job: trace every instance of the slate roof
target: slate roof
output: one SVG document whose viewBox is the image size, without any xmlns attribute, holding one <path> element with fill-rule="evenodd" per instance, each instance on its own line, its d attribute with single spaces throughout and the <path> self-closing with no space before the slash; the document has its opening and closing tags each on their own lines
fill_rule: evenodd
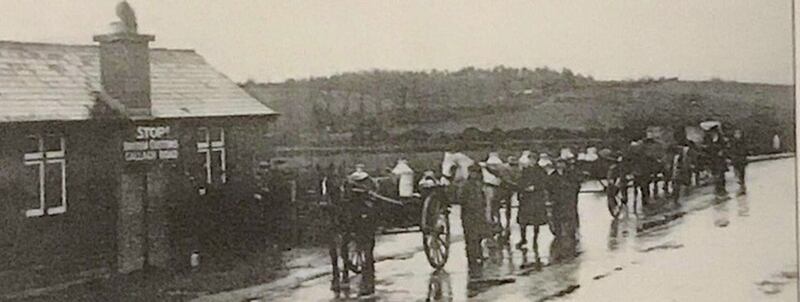
<svg viewBox="0 0 800 302">
<path fill-rule="evenodd" d="M 93 92 L 101 91 L 98 46 L 49 44 L 0 41 L 0 122 L 37 121 L 56 121 L 85 120 L 90 118 L 90 110 L 95 102 L 96 96 Z M 213 69 L 200 55 L 191 50 L 151 49 L 151 92 L 152 114 L 155 118 L 209 117 L 220 116 L 273 115 L 277 113 L 252 97 L 227 77 Z"/>
</svg>

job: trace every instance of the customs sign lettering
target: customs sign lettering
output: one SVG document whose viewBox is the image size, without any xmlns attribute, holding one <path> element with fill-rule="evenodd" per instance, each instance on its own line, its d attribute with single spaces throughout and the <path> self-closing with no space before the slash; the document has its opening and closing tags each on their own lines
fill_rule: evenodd
<svg viewBox="0 0 800 302">
<path fill-rule="evenodd" d="M 134 162 L 143 161 L 178 159 L 178 150 L 179 144 L 177 139 L 172 139 L 168 138 L 170 131 L 170 126 L 138 126 L 136 129 L 135 141 L 123 141 L 123 149 L 125 160 Z"/>
</svg>

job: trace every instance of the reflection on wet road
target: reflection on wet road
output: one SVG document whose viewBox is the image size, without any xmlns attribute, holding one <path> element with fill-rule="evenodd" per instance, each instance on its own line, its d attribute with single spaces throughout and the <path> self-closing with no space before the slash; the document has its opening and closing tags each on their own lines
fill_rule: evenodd
<svg viewBox="0 0 800 302">
<path fill-rule="evenodd" d="M 534 251 L 502 247 L 491 250 L 479 279 L 468 283 L 464 241 L 454 243 L 451 247 L 451 257 L 444 271 L 432 272 L 422 252 L 404 259 L 383 261 L 377 264 L 377 294 L 374 301 L 540 301 L 562 300 L 591 301 L 791 301 L 797 300 L 796 239 L 795 226 L 794 159 L 753 163 L 748 170 L 748 195 L 718 199 L 711 195 L 711 188 L 698 188 L 683 200 L 681 209 L 646 217 L 639 217 L 632 213 L 624 214 L 617 220 L 612 220 L 606 210 L 604 197 L 600 194 L 582 194 L 580 201 L 580 241 L 576 244 L 555 241 L 549 231 L 541 231 L 538 250 Z M 299 287 L 265 294 L 264 301 L 331 301 L 346 300 L 353 295 L 345 293 L 337 299 L 329 289 L 326 277 L 305 282 Z M 728 192 L 736 192 L 738 186 L 731 180 Z M 512 234 L 512 243 L 518 242 L 519 233 Z M 452 225 L 461 224 L 454 215 Z"/>
</svg>

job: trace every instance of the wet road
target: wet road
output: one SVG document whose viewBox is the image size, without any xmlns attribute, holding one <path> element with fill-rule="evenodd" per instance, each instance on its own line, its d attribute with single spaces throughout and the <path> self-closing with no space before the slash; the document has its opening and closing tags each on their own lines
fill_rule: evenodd
<svg viewBox="0 0 800 302">
<path fill-rule="evenodd" d="M 544 228 L 537 252 L 505 248 L 494 251 L 484 267 L 484 274 L 479 281 L 468 282 L 463 240 L 451 245 L 451 257 L 443 272 L 432 272 L 422 252 L 410 253 L 403 257 L 377 263 L 376 301 L 553 301 L 797 301 L 796 215 L 793 158 L 751 164 L 748 168 L 748 195 L 741 196 L 731 193 L 728 199 L 717 199 L 711 193 L 711 187 L 701 187 L 682 199 L 682 209 L 651 216 L 628 214 L 615 221 L 608 215 L 603 194 L 582 194 L 580 198 L 581 237 L 576 258 L 563 262 L 551 262 L 552 235 Z M 307 281 L 296 287 L 264 293 L 263 301 L 336 301 L 349 298 L 336 298 L 329 288 L 329 276 Z M 408 240 L 410 234 L 397 235 L 397 241 L 384 237 L 386 245 Z M 739 189 L 729 174 L 728 192 L 735 192 Z M 451 224 L 460 225 L 457 215 L 453 215 Z M 519 234 L 516 229 L 511 242 L 518 242 Z M 357 278 L 351 282 L 355 290 L 358 282 Z"/>
</svg>

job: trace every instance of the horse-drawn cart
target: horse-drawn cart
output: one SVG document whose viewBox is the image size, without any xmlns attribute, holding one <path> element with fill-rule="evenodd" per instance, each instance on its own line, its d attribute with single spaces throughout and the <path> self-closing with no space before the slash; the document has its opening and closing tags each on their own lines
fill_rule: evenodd
<svg viewBox="0 0 800 302">
<path fill-rule="evenodd" d="M 375 189 L 367 189 L 345 185 L 339 186 L 340 196 L 336 202 L 335 217 L 339 220 L 341 241 L 340 251 L 346 269 L 355 273 L 360 273 L 365 259 L 365 250 L 358 243 L 358 233 L 365 227 L 375 230 L 378 235 L 421 232 L 423 249 L 431 267 L 437 270 L 443 268 L 449 258 L 450 236 L 449 206 L 450 201 L 445 191 L 447 187 L 438 183 L 419 185 L 415 193 L 407 197 L 401 197 L 395 194 L 389 196 L 385 193 L 394 190 L 380 190 L 381 185 L 386 186 L 386 182 L 381 179 L 372 179 Z M 352 223 L 359 220 L 363 223 Z"/>
</svg>

